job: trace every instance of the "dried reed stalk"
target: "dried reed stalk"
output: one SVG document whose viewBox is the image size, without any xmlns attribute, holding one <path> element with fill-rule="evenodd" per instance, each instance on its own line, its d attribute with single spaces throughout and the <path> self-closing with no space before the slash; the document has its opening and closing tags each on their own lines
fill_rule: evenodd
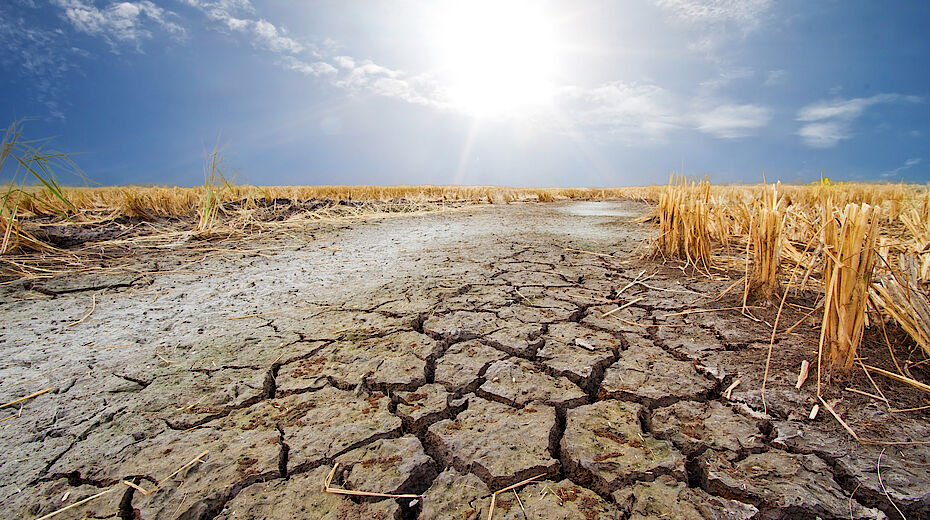
<svg viewBox="0 0 930 520">
<path fill-rule="evenodd" d="M 824 249 L 824 272 L 823 279 L 825 295 L 824 313 L 818 355 L 818 396 L 823 358 L 826 349 L 826 362 L 832 371 L 845 371 L 852 368 L 858 346 L 861 340 L 866 320 L 866 310 L 873 271 L 877 221 L 875 208 L 867 204 L 847 204 L 838 219 L 832 215 L 833 207 L 829 201 L 826 207 L 825 223 L 823 231 Z"/>
<path fill-rule="evenodd" d="M 659 217 L 660 230 L 656 245 L 658 253 L 667 258 L 683 259 L 687 265 L 706 270 L 710 267 L 711 253 L 710 230 L 710 183 L 706 181 L 694 182 L 681 177 L 676 180 L 673 176 L 660 196 L 657 209 Z"/>
</svg>

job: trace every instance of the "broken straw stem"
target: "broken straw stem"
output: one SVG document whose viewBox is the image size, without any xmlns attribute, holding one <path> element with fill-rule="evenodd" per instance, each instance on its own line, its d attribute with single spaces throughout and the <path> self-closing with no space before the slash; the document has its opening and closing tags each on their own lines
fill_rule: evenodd
<svg viewBox="0 0 930 520">
<path fill-rule="evenodd" d="M 493 516 L 495 508 L 496 501 L 496 497 L 500 494 L 517 488 L 540 478 L 546 475 L 544 472 L 540 474 L 517 483 L 500 490 L 494 492 L 492 495 L 489 512 L 488 520 L 493 520 Z"/>
<path fill-rule="evenodd" d="M 863 365 L 868 369 L 895 380 L 909 385 L 926 392 L 930 393 L 930 386 L 910 378 L 905 377 L 870 365 Z"/>
<path fill-rule="evenodd" d="M 349 490 L 331 487 L 331 483 L 340 464 L 337 461 L 324 481 L 323 492 L 334 494 L 338 494 L 352 496 L 361 496 L 387 498 L 422 498 L 423 495 L 413 494 L 393 494 L 373 492 Z"/>
<path fill-rule="evenodd" d="M 611 315 L 612 314 L 630 306 L 644 299 L 644 297 L 639 297 L 626 303 L 625 304 L 605 313 L 601 317 L 603 318 Z"/>
<path fill-rule="evenodd" d="M 14 400 L 2 405 L 0 405 L 0 409 L 2 409 L 29 399 L 37 397 L 57 388 L 57 386 L 52 386 L 50 387 L 30 395 Z"/>
</svg>

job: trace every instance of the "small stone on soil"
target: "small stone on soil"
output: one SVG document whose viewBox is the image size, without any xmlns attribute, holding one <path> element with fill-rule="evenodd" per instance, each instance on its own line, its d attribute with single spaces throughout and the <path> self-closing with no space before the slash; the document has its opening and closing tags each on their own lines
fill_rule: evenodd
<svg viewBox="0 0 930 520">
<path fill-rule="evenodd" d="M 579 324 L 570 322 L 550 326 L 546 336 L 546 343 L 536 354 L 553 373 L 568 378 L 583 388 L 588 389 L 601 378 L 606 368 L 615 358 L 615 353 L 621 348 L 620 339 L 611 334 L 590 329 Z M 591 346 L 592 351 L 581 345 Z"/>
<path fill-rule="evenodd" d="M 486 336 L 504 327 L 506 323 L 490 312 L 457 311 L 444 315 L 431 317 L 424 322 L 423 331 L 434 337 L 440 337 L 450 342 L 464 341 Z"/>
</svg>

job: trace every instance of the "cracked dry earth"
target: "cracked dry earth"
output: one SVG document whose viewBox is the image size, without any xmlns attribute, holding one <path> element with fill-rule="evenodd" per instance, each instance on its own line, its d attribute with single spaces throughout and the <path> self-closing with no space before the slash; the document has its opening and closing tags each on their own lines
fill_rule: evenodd
<svg viewBox="0 0 930 520">
<path fill-rule="evenodd" d="M 810 389 L 794 390 L 795 372 L 777 371 L 770 377 L 764 414 L 759 391 L 769 330 L 734 313 L 675 314 L 709 305 L 732 281 L 685 277 L 680 270 L 638 260 L 650 228 L 632 221 L 647 208 L 635 202 L 487 205 L 431 214 L 329 224 L 255 239 L 234 252 L 192 257 L 168 250 L 159 258 L 139 258 L 133 271 L 68 276 L 6 286 L 0 306 L 0 401 L 6 402 L 54 385 L 56 390 L 24 402 L 0 427 L 0 517 L 35 518 L 104 491 L 111 491 L 57 518 L 160 519 L 487 519 L 490 493 L 531 476 L 544 477 L 497 499 L 497 519 L 793 518 L 898 518 L 897 507 L 910 518 L 928 518 L 930 467 L 927 448 L 903 444 L 886 449 L 854 443 L 825 413 L 813 422 L 804 417 L 815 399 Z M 853 424 L 896 422 L 883 438 L 902 441 L 930 438 L 928 423 L 894 416 L 868 401 L 841 410 Z M 352 498 L 320 491 L 336 461 L 335 487 L 393 494 L 423 494 L 421 500 Z M 779 348 L 811 349 L 792 336 L 779 340 Z M 656 273 L 647 284 L 631 284 L 643 270 Z M 743 381 L 726 400 L 724 390 L 736 379 Z"/>
</svg>

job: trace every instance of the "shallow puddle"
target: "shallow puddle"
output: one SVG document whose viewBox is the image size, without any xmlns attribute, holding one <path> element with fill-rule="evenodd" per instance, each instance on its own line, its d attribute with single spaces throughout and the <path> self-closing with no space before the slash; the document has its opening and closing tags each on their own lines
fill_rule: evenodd
<svg viewBox="0 0 930 520">
<path fill-rule="evenodd" d="M 638 203 L 626 202 L 608 202 L 599 201 L 595 202 L 577 202 L 560 208 L 560 211 L 576 216 L 605 217 L 619 217 L 632 218 L 639 217 L 643 212 L 643 205 Z"/>
</svg>

